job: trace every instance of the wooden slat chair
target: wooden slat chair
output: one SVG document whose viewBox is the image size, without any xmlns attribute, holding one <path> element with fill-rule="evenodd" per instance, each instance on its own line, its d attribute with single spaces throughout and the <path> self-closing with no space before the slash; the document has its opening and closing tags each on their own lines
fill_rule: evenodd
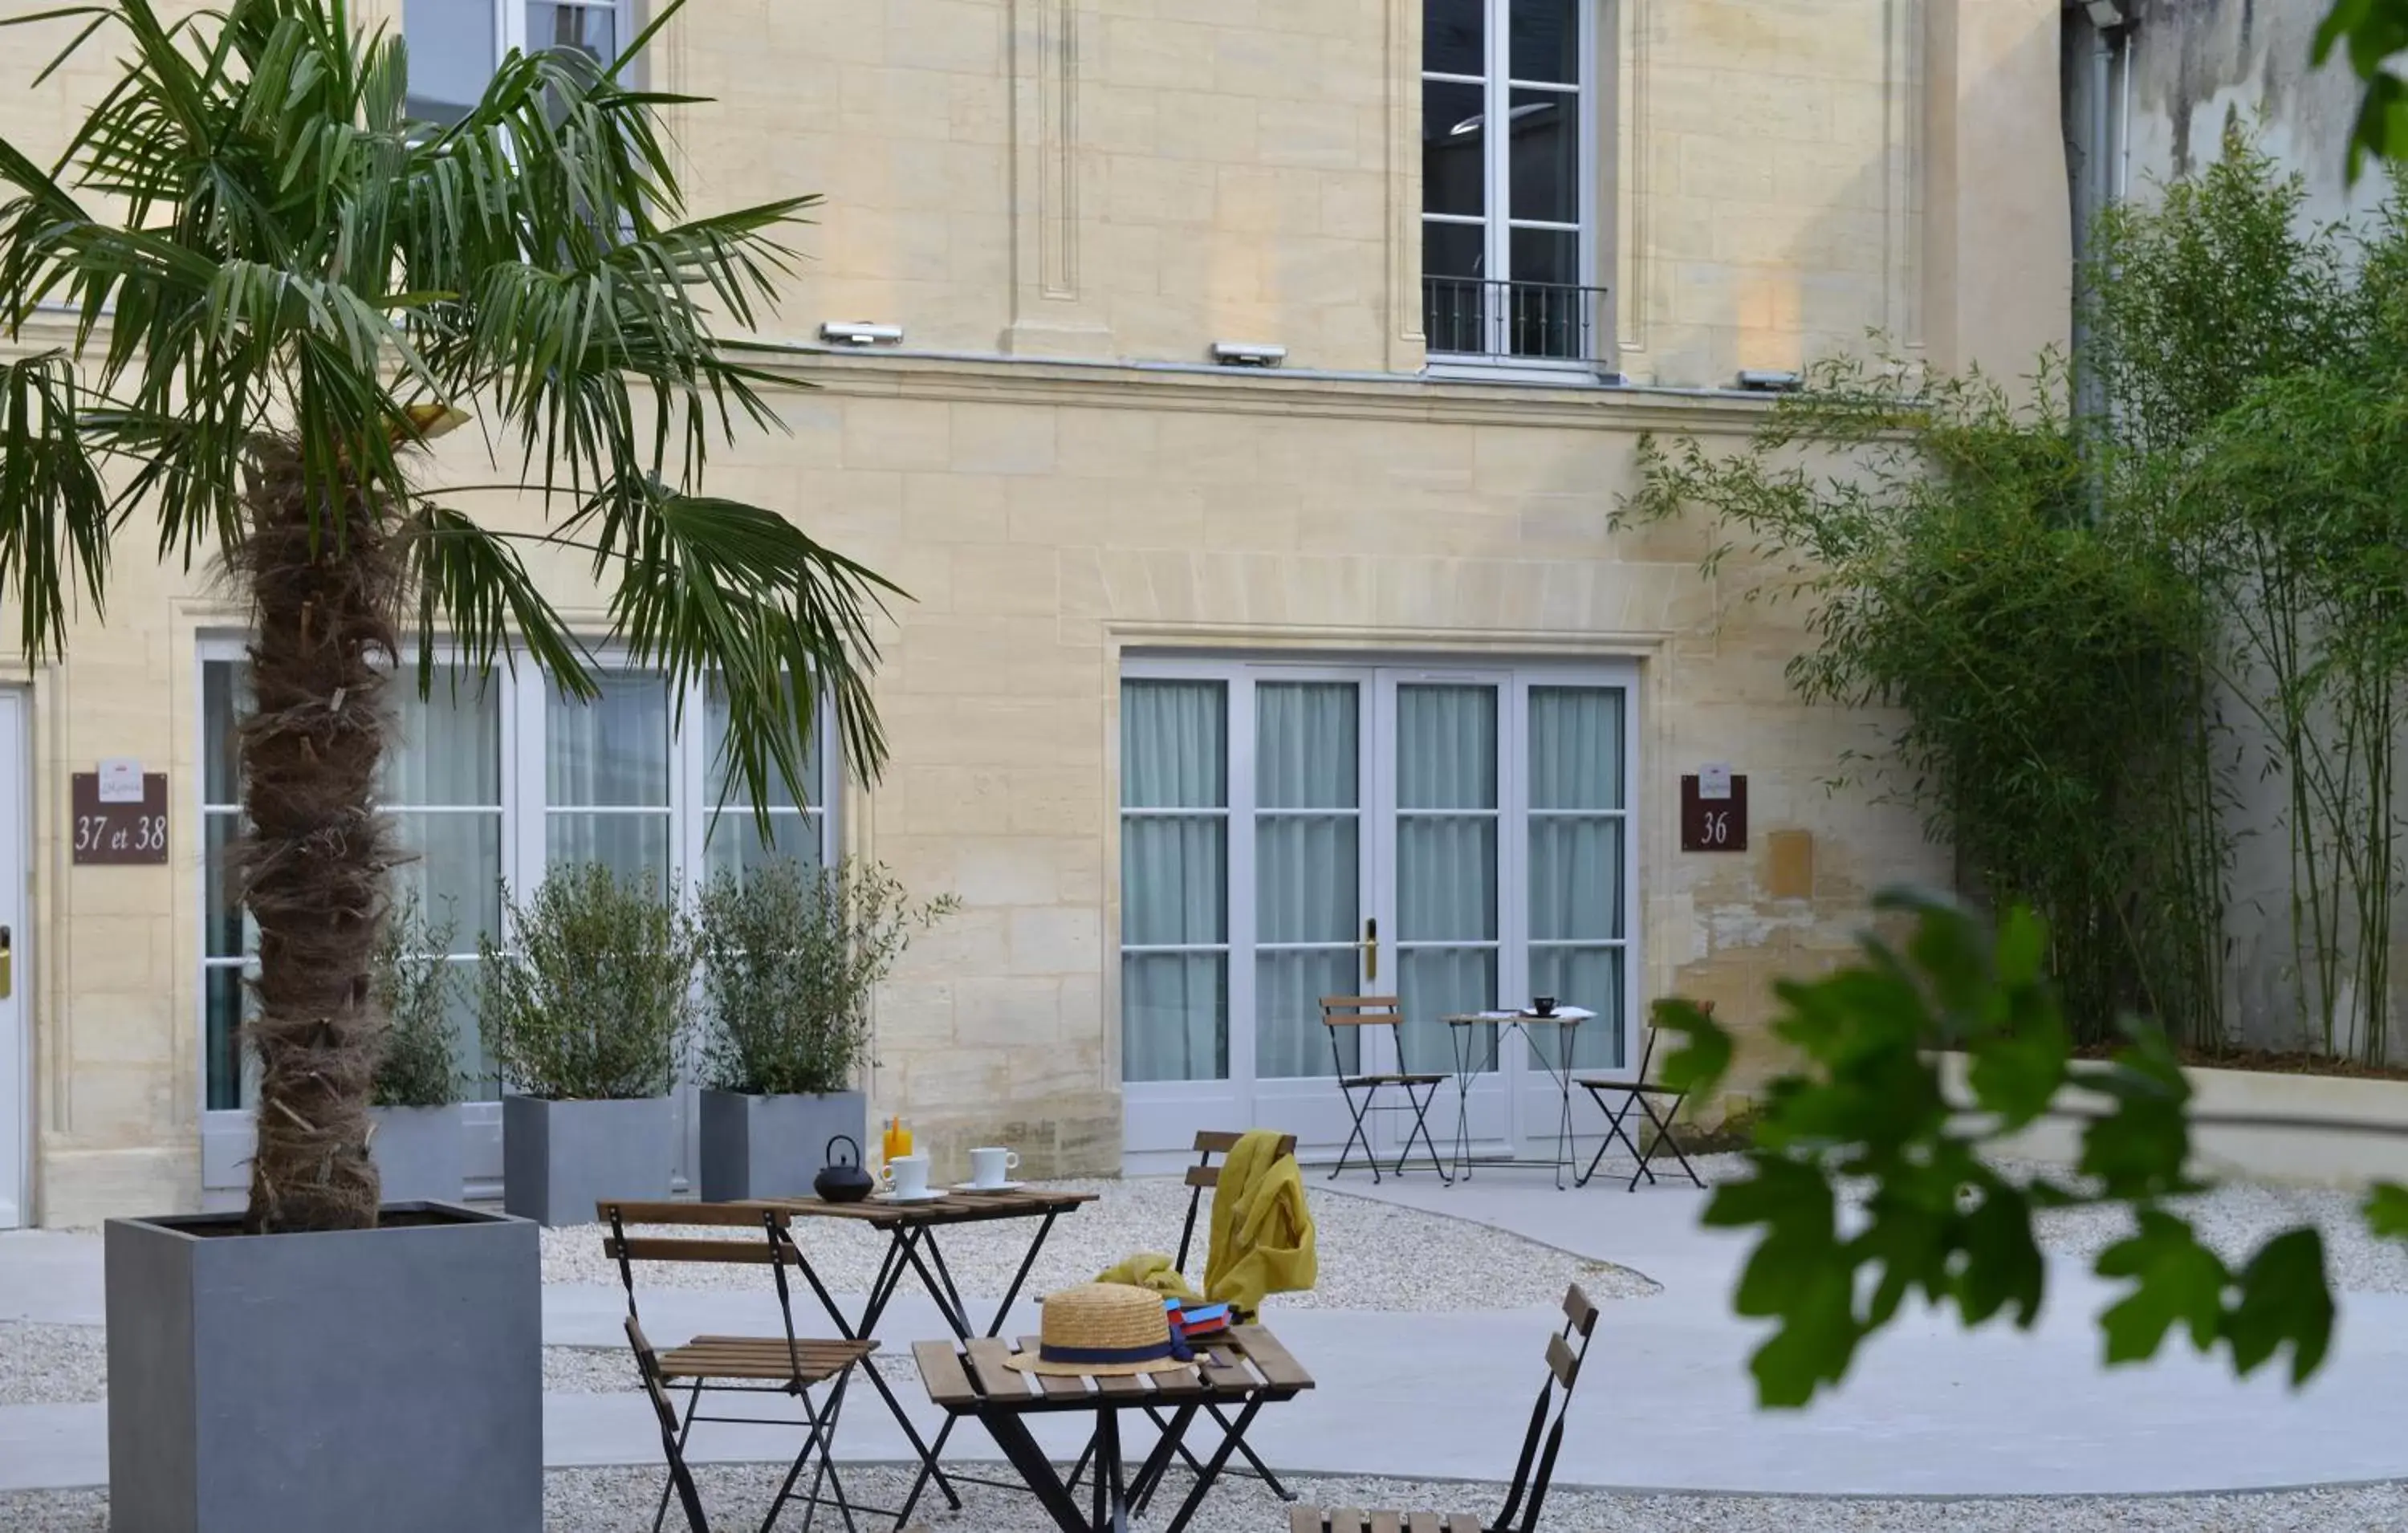
<svg viewBox="0 0 2408 1533">
<path fill-rule="evenodd" d="M 1427 1147 L 1431 1167 L 1442 1182 L 1451 1181 L 1438 1158 L 1426 1116 L 1439 1088 L 1449 1077 L 1442 1073 L 1418 1073 L 1406 1070 L 1400 1002 L 1398 996 L 1332 996 L 1320 997 L 1323 1019 L 1329 1037 L 1340 1087 L 1353 1119 L 1353 1130 L 1330 1178 L 1342 1174 L 1355 1143 L 1361 1143 L 1376 1183 L 1381 1180 L 1380 1168 L 1369 1140 L 1367 1120 L 1383 1089 L 1398 1090 L 1414 1120 L 1394 1170 L 1401 1178 L 1415 1136 Z M 1387 1073 L 1366 1073 L 1360 1069 L 1362 1029 L 1383 1026 L 1390 1028 L 1398 1069 Z M 1358 1043 L 1356 1069 L 1349 1071 L 1340 1044 L 1341 1029 L 1354 1028 Z"/>
<path fill-rule="evenodd" d="M 832 1455 L 834 1435 L 850 1373 L 878 1349 L 875 1341 L 802 1338 L 796 1331 L 787 1268 L 799 1264 L 786 1211 L 741 1204 L 603 1201 L 596 1210 L 609 1228 L 604 1254 L 618 1265 L 627 1297 L 629 1339 L 647 1386 L 660 1407 L 668 1407 L 670 1392 L 682 1383 L 688 1395 L 682 1416 L 670 1407 L 665 1426 L 671 1481 L 664 1488 L 652 1528 L 659 1533 L 672 1494 L 682 1501 L 695 1533 L 707 1533 L 683 1453 L 696 1421 L 792 1426 L 787 1418 L 699 1414 L 704 1394 L 785 1395 L 800 1403 L 806 1437 L 763 1526 L 774 1522 L 815 1453 L 818 1459 L 807 1504 L 837 1506 L 850 1529 L 854 1525 Z M 633 1263 L 639 1261 L 766 1265 L 773 1277 L 784 1334 L 772 1337 L 702 1336 L 666 1351 L 655 1351 L 642 1335 Z M 641 1225 L 761 1230 L 765 1239 L 629 1236 L 627 1227 Z M 815 1405 L 810 1391 L 832 1385 Z M 824 1483 L 834 1499 L 822 1500 Z"/>
<path fill-rule="evenodd" d="M 1536 1533 L 1559 1453 L 1570 1397 L 1583 1366 L 1598 1311 L 1576 1283 L 1563 1297 L 1564 1326 L 1550 1336 L 1546 1352 L 1548 1373 L 1540 1389 L 1503 1508 L 1491 1523 L 1467 1513 L 1339 1510 L 1304 1507 L 1292 1508 L 1289 1533 Z"/>
<path fill-rule="evenodd" d="M 1606 1152 L 1619 1140 L 1636 1159 L 1637 1167 L 1626 1190 L 1633 1192 L 1642 1177 L 1652 1185 L 1657 1181 L 1649 1165 L 1658 1148 L 1670 1148 L 1695 1186 L 1703 1189 L 1703 1182 L 1686 1158 L 1670 1128 L 1684 1103 L 1686 1093 L 1648 1080 L 1658 1034 L 1652 1023 L 1646 1026 L 1641 1057 L 1635 1079 L 1627 1081 L 1599 1078 L 1575 1078 L 1575 1084 L 1587 1093 L 1607 1119 L 1607 1133 L 1586 1170 L 1579 1176 L 1575 1185 L 1584 1186 L 1594 1177 Z M 1642 1150 L 1625 1130 L 1625 1122 L 1634 1107 L 1642 1111 L 1655 1128 L 1655 1136 Z M 1714 1003 L 1699 1002 L 1698 1010 L 1711 1018 Z M 1669 1105 L 1659 1114 L 1656 1103 L 1669 1100 Z"/>
</svg>

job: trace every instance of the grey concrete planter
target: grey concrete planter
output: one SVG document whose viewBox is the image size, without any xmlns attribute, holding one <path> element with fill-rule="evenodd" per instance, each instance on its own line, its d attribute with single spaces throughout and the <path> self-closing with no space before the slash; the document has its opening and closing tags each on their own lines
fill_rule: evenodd
<svg viewBox="0 0 2408 1533">
<path fill-rule="evenodd" d="M 437 1108 L 382 1108 L 371 1110 L 376 1127 L 370 1150 L 380 1177 L 383 1199 L 388 1203 L 422 1201 L 456 1202 L 462 1197 L 466 1173 L 466 1144 L 460 1111 L 456 1105 Z"/>
<path fill-rule="evenodd" d="M 699 1195 L 705 1201 L 811 1196 L 813 1179 L 827 1161 L 826 1149 L 833 1135 L 850 1135 L 858 1150 L 867 1145 L 867 1104 L 862 1092 L 768 1096 L 706 1090 L 701 1094 Z"/>
<path fill-rule="evenodd" d="M 450 1205 L 388 1204 L 380 1229 L 322 1234 L 244 1236 L 237 1214 L 108 1221 L 105 1233 L 110 1524 L 116 1533 L 258 1533 L 266 1529 L 337 1528 L 346 1533 L 540 1533 L 542 1523 L 541 1289 L 538 1230 L 527 1223 Z"/>
<path fill-rule="evenodd" d="M 606 1198 L 660 1200 L 671 1196 L 676 1164 L 676 1122 L 672 1098 L 594 1101 L 557 1101 L 507 1095 L 503 1106 L 505 1207 L 509 1212 L 549 1225 L 593 1223 L 596 1202 Z"/>
</svg>

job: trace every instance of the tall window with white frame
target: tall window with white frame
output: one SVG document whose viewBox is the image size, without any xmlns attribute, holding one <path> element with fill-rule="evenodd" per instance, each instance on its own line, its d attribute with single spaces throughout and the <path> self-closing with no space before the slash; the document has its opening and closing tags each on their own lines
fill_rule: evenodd
<svg viewBox="0 0 2408 1533">
<path fill-rule="evenodd" d="M 480 95 L 503 56 L 512 48 L 530 52 L 554 47 L 575 47 L 603 61 L 614 60 L 631 36 L 632 0 L 404 0 L 404 33 L 410 57 L 409 116 L 439 123 L 456 122 Z"/>
<path fill-rule="evenodd" d="M 1592 20 L 1597 0 L 1426 0 L 1423 76 L 1425 334 L 1432 355 L 1582 365 L 1598 360 L 1604 330 L 1603 293 L 1593 286 L 1597 116 Z"/>
<path fill-rule="evenodd" d="M 789 858 L 816 869 L 833 857 L 831 719 L 796 687 L 795 704 L 805 773 L 800 795 L 778 785 L 760 815 L 724 759 L 728 709 L 715 685 L 674 686 L 659 673 L 605 667 L 594 699 L 566 698 L 527 666 L 482 684 L 438 675 L 430 698 L 419 699 L 412 676 L 398 677 L 392 692 L 397 720 L 378 797 L 408 860 L 397 872 L 434 920 L 454 929 L 445 957 L 461 970 L 454 1000 L 462 1069 L 479 1082 L 471 1097 L 493 1098 L 499 1089 L 479 1039 L 474 1008 L 480 936 L 502 939 L 502 891 L 532 889 L 553 865 L 595 860 L 659 890 L 689 897 L 706 875 Z M 238 644 L 208 640 L 201 665 L 203 774 L 202 1016 L 206 1110 L 239 1113 L 252 1103 L 238 1032 L 249 1004 L 244 980 L 255 966 L 255 933 L 231 896 L 226 852 L 242 821 L 236 724 L 247 684 Z"/>
</svg>

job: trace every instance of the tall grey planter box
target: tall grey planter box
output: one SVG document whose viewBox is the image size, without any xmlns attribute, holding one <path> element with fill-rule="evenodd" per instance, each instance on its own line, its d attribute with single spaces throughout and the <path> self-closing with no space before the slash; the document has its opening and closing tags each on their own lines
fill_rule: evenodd
<svg viewBox="0 0 2408 1533">
<path fill-rule="evenodd" d="M 548 1225 L 593 1224 L 596 1204 L 605 1199 L 662 1200 L 671 1196 L 676 1161 L 676 1124 L 671 1098 L 589 1101 L 557 1101 L 509 1095 L 503 1099 L 505 1208 L 510 1213 Z"/>
<path fill-rule="evenodd" d="M 371 1110 L 376 1128 L 370 1146 L 386 1203 L 419 1201 L 456 1202 L 463 1196 L 466 1169 L 465 1134 L 458 1107 L 432 1108 L 381 1108 Z"/>
<path fill-rule="evenodd" d="M 866 1153 L 867 1109 L 865 1094 L 855 1092 L 810 1095 L 759 1096 L 709 1090 L 701 1094 L 699 1196 L 706 1201 L 811 1196 L 814 1177 L 827 1162 L 827 1145 L 834 1135 L 850 1135 L 857 1151 Z"/>
<path fill-rule="evenodd" d="M 110 1220 L 104 1229 L 111 1533 L 262 1533 L 270 1529 L 340 1529 L 347 1533 L 542 1533 L 541 1293 L 538 1229 L 525 1222 L 439 1203 L 388 1204 L 382 1228 L 350 1232 L 246 1237 L 236 1214 Z"/>
</svg>

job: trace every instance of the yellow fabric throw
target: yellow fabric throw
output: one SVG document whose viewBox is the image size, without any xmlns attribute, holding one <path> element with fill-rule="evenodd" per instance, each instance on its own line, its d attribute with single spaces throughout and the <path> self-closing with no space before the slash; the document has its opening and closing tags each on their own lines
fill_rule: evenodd
<svg viewBox="0 0 2408 1533">
<path fill-rule="evenodd" d="M 1279 1155 L 1279 1136 L 1266 1129 L 1244 1133 L 1224 1162 L 1213 1197 L 1205 1290 L 1209 1302 L 1226 1302 L 1252 1317 L 1268 1294 L 1310 1290 L 1318 1280 L 1314 1225 L 1308 1209 L 1301 1172 L 1294 1157 Z"/>
<path fill-rule="evenodd" d="M 1150 1289 L 1167 1297 L 1176 1297 L 1185 1304 L 1202 1304 L 1204 1298 L 1173 1266 L 1170 1255 L 1158 1253 L 1141 1253 L 1130 1256 L 1098 1276 L 1096 1282 L 1120 1283 Z"/>
</svg>

